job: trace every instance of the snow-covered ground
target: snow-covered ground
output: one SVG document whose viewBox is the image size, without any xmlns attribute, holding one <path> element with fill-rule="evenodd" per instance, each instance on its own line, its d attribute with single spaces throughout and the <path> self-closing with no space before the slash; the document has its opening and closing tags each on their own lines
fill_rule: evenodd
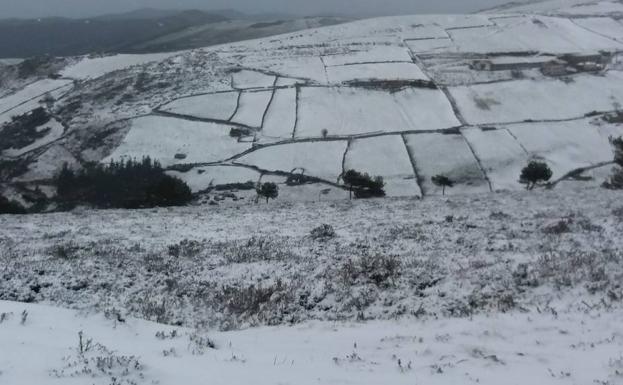
<svg viewBox="0 0 623 385">
<path fill-rule="evenodd" d="M 474 383 L 496 385 L 506 383 L 570 384 L 619 383 L 623 371 L 621 311 L 592 311 L 555 314 L 527 314 L 516 312 L 453 320 L 407 321 L 380 321 L 337 323 L 312 322 L 294 326 L 267 327 L 237 332 L 209 332 L 163 325 L 129 318 L 121 322 L 99 315 L 87 315 L 45 306 L 0 301 L 0 313 L 6 317 L 0 324 L 0 340 L 4 343 L 0 353 L 0 380 L 8 385 L 89 384 L 98 385 L 119 384 L 205 384 L 206 378 L 214 385 L 281 384 L 411 384 L 416 383 L 439 384 Z M 85 345 L 80 353 L 79 332 Z"/>
<path fill-rule="evenodd" d="M 86 210 L 45 215 L 0 217 L 0 381 L 9 384 L 151 384 L 204 383 L 207 377 L 214 384 L 281 383 L 313 384 L 458 383 L 620 384 L 622 379 L 622 247 L 623 215 L 619 193 L 601 189 L 562 188 L 557 190 L 416 199 L 384 199 L 352 202 L 288 203 L 204 206 L 168 209 L 92 211 Z M 336 230 L 324 236 L 311 230 L 324 223 Z M 75 310 L 63 310 L 42 305 L 57 305 Z M 84 341 L 80 352 L 79 331 Z"/>
</svg>

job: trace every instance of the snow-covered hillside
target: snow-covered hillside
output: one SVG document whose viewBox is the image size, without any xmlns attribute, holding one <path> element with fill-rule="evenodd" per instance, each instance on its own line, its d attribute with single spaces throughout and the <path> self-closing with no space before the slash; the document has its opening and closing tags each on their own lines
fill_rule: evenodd
<svg viewBox="0 0 623 385">
<path fill-rule="evenodd" d="M 236 171 L 225 179 L 232 183 L 272 179 L 282 184 L 282 195 L 302 200 L 315 199 L 319 190 L 332 189 L 330 197 L 343 198 L 341 175 L 347 168 L 365 171 L 385 178 L 390 196 L 420 196 L 440 193 L 429 178 L 437 174 L 451 175 L 458 183 L 451 192 L 460 193 L 522 189 L 517 172 L 529 159 L 538 158 L 551 164 L 555 180 L 578 168 L 605 163 L 613 156 L 605 134 L 623 135 L 623 125 L 605 121 L 604 116 L 620 110 L 623 100 L 623 25 L 618 8 L 623 4 L 613 1 L 587 2 L 555 0 L 501 8 L 474 15 L 428 15 L 377 18 L 250 41 L 175 53 L 72 58 L 55 79 L 36 79 L 22 89 L 0 92 L 0 122 L 44 105 L 65 129 L 46 140 L 34 140 L 22 148 L 11 148 L 0 155 L 7 168 L 3 188 L 30 191 L 46 184 L 64 162 L 77 166 L 86 162 L 151 155 L 199 192 L 213 187 L 223 179 L 223 170 Z M 321 185 L 287 186 L 283 183 L 290 172 L 303 173 Z M 54 163 L 44 168 L 43 161 L 52 157 Z"/>
<path fill-rule="evenodd" d="M 146 210 L 79 211 L 29 216 L 0 216 L 0 383 L 25 385 L 78 384 L 210 384 L 414 384 L 617 384 L 623 383 L 623 286 L 623 208 L 619 193 L 599 188 L 578 189 L 566 182 L 560 190 L 434 197 L 422 201 L 411 198 L 311 203 L 273 202 L 266 204 L 204 206 Z M 79 332 L 83 333 L 83 349 L 80 353 Z"/>
</svg>

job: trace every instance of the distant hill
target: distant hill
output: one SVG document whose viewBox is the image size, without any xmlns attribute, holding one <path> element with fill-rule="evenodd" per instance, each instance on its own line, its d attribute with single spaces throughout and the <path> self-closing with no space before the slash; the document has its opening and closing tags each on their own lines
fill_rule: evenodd
<svg viewBox="0 0 623 385">
<path fill-rule="evenodd" d="M 154 12 L 148 13 L 137 13 L 96 18 L 82 19 L 51 18 L 32 20 L 21 20 L 13 19 L 0 21 L 0 57 L 8 58 L 15 57 L 28 57 L 40 55 L 65 56 L 80 55 L 95 52 L 122 52 L 132 45 L 186 29 L 193 26 L 224 21 L 228 19 L 224 16 L 200 11 L 187 11 L 168 14 L 164 12 Z"/>
<path fill-rule="evenodd" d="M 302 19 L 280 14 L 247 15 L 234 10 L 217 10 L 208 12 L 199 10 L 166 10 L 146 8 L 119 14 L 113 14 L 81 19 L 57 18 L 31 19 L 8 19 L 0 20 L 0 58 L 24 58 L 36 56 L 74 56 L 95 53 L 147 53 L 196 48 L 211 45 L 263 37 L 326 25 L 341 23 L 347 19 L 329 17 L 317 18 L 311 23 L 308 18 Z"/>
</svg>

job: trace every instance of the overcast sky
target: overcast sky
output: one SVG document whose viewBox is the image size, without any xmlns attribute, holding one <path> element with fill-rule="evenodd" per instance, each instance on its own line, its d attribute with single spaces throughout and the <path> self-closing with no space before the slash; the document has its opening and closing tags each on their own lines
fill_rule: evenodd
<svg viewBox="0 0 623 385">
<path fill-rule="evenodd" d="M 465 13 L 509 2 L 511 0 L 0 0 L 0 18 L 15 17 L 34 17 L 55 16 L 80 17 L 123 12 L 141 8 L 182 9 L 234 9 L 249 13 L 283 13 L 305 15 L 312 15 L 322 13 L 337 13 L 355 15 L 377 15 L 431 13 Z"/>
</svg>

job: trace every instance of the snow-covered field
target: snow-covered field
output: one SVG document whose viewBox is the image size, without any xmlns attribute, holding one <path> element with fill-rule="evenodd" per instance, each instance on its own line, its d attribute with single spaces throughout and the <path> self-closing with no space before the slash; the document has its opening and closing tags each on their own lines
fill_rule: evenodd
<svg viewBox="0 0 623 385">
<path fill-rule="evenodd" d="M 412 63 L 401 63 L 375 63 L 355 64 L 327 67 L 327 73 L 328 79 L 331 84 L 338 84 L 358 80 L 429 80 L 427 76 L 420 70 L 418 66 Z"/>
<path fill-rule="evenodd" d="M 599 128 L 590 124 L 588 120 L 579 120 L 570 122 L 539 124 L 524 124 L 509 126 L 508 129 L 523 147 L 527 150 L 530 155 L 539 157 L 546 160 L 553 172 L 555 179 L 560 177 L 572 169 L 586 167 L 597 163 L 613 161 L 612 148 L 608 140 L 608 136 L 601 134 Z"/>
<path fill-rule="evenodd" d="M 459 108 L 467 121 L 472 124 L 491 124 L 509 122 L 519 122 L 527 120 L 549 120 L 578 118 L 595 111 L 612 111 L 618 109 L 623 103 L 623 73 L 619 71 L 610 71 L 605 76 L 587 75 L 576 76 L 567 81 L 560 79 L 537 81 L 525 80 L 457 87 L 452 87 L 450 91 L 456 100 Z"/>
<path fill-rule="evenodd" d="M 374 176 L 383 176 L 385 184 L 385 191 L 388 196 L 421 196 L 421 191 L 415 176 L 411 161 L 404 142 L 402 136 L 398 135 L 391 135 L 376 138 L 362 139 L 356 139 L 350 144 L 345 158 L 344 167 L 345 170 L 353 169 L 368 173 Z"/>
<path fill-rule="evenodd" d="M 334 87 L 330 88 L 320 87 L 311 87 L 301 89 L 298 124 L 294 135 L 298 138 L 319 137 L 323 129 L 327 129 L 329 134 L 341 136 L 385 132 L 414 131 L 441 129 L 456 126 L 460 124 L 452 111 L 451 105 L 440 90 L 420 89 L 409 89 L 390 94 L 381 90 L 370 90 L 362 88 Z"/>
<path fill-rule="evenodd" d="M 196 122 L 167 117 L 155 116 L 147 116 L 132 120 L 131 129 L 122 142 L 104 162 L 128 158 L 140 159 L 144 156 L 149 156 L 153 159 L 159 161 L 164 167 L 178 163 L 202 163 L 215 162 L 227 159 L 249 148 L 249 143 L 240 143 L 229 135 L 230 126 L 213 123 Z"/>
<path fill-rule="evenodd" d="M 272 146 L 260 149 L 246 155 L 236 160 L 239 163 L 254 166 L 267 171 L 279 171 L 288 173 L 296 169 L 301 169 L 305 171 L 305 174 L 321 178 L 328 181 L 337 181 L 338 176 L 342 174 L 342 162 L 347 146 L 347 142 L 342 140 L 322 142 L 302 142 Z"/>
<path fill-rule="evenodd" d="M 614 159 L 609 137 L 623 135 L 623 123 L 607 123 L 603 113 L 621 110 L 623 103 L 623 76 L 615 57 L 600 72 L 549 78 L 536 67 L 521 69 L 528 62 L 552 60 L 556 55 L 623 51 L 620 1 L 552 0 L 541 3 L 507 6 L 485 14 L 384 17 L 178 53 L 73 58 L 61 73 L 21 81 L 22 86 L 0 91 L 0 124 L 42 105 L 53 117 L 49 134 L 24 148 L 3 151 L 2 167 L 19 166 L 12 181 L 0 180 L 0 192 L 27 204 L 28 192 L 53 194 L 50 182 L 65 162 L 75 169 L 88 162 L 150 155 L 201 195 L 189 207 L 98 211 L 80 207 L 68 213 L 0 217 L 0 385 L 91 384 L 95 385 L 238 384 L 523 384 L 623 385 L 623 203 L 620 192 L 599 188 L 612 166 L 595 167 L 576 180 L 561 181 L 553 190 L 524 191 L 517 178 L 529 158 L 547 161 L 556 179 L 577 168 L 598 165 Z M 385 178 L 387 198 L 350 201 L 339 175 L 349 168 Z M 275 182 L 280 188 L 275 201 L 254 203 L 255 192 L 247 182 Z M 516 64 L 518 68 L 495 71 L 475 70 L 474 59 L 488 59 L 497 64 Z M 442 173 L 457 182 L 443 193 L 430 179 Z M 318 183 L 292 184 L 291 174 L 303 174 Z"/>
<path fill-rule="evenodd" d="M 287 88 L 285 89 L 279 89 L 275 90 L 275 94 L 266 114 L 261 133 L 261 140 L 267 141 L 292 138 L 294 129 L 296 122 L 296 96 L 297 90 L 294 88 Z"/>
<path fill-rule="evenodd" d="M 623 217 L 619 193 L 595 188 L 414 199 L 391 199 L 351 202 L 245 204 L 130 211 L 78 211 L 45 215 L 0 217 L 0 381 L 9 384 L 151 384 L 204 383 L 207 377 L 214 384 L 280 383 L 361 384 L 464 383 L 619 384 L 622 371 L 622 246 Z M 311 231 L 322 223 L 332 225 L 336 234 L 323 237 Z M 41 305 L 54 305 L 74 309 L 64 310 Z M 84 341 L 80 352 L 79 331 Z"/>
<path fill-rule="evenodd" d="M 230 92 L 220 92 L 212 94 L 201 95 L 178 99 L 161 107 L 162 111 L 185 116 L 226 121 L 230 119 L 236 111 L 240 93 L 236 91 Z"/>
<path fill-rule="evenodd" d="M 431 178 L 437 175 L 445 175 L 458 183 L 454 188 L 445 190 L 447 194 L 463 194 L 471 192 L 481 192 L 488 191 L 489 187 L 468 143 L 462 135 L 454 134 L 414 134 L 405 136 L 405 140 L 416 165 L 418 175 L 422 182 L 422 186 L 425 194 L 439 194 L 442 189 L 432 183 Z"/>
<path fill-rule="evenodd" d="M 66 130 L 62 136 L 49 135 L 40 151 L 10 151 L 20 163 L 13 181 L 54 175 L 57 162 L 46 164 L 56 152 L 75 165 L 125 156 L 138 157 L 150 155 L 168 166 L 204 167 L 207 163 L 228 168 L 233 158 L 281 180 L 293 169 L 304 168 L 309 176 L 334 182 L 342 170 L 346 143 L 366 138 L 365 154 L 357 158 L 382 159 L 383 167 L 356 162 L 385 177 L 389 196 L 411 191 L 413 196 L 439 193 L 429 180 L 433 174 L 449 172 L 458 180 L 475 182 L 451 190 L 461 193 L 523 188 L 516 181 L 518 172 L 530 157 L 543 157 L 559 176 L 577 167 L 602 163 L 613 153 L 595 134 L 596 125 L 582 120 L 588 114 L 601 123 L 597 131 L 618 134 L 620 124 L 606 124 L 599 114 L 619 110 L 623 102 L 623 77 L 617 52 L 623 50 L 623 25 L 618 14 L 619 1 L 554 1 L 501 7 L 486 13 L 467 15 L 423 15 L 376 18 L 264 38 L 173 53 L 69 58 L 67 68 L 49 76 L 62 78 L 57 80 L 38 78 L 11 84 L 30 84 L 21 89 L 0 91 L 0 123 L 43 105 Z M 573 55 L 589 55 L 605 51 L 603 71 L 583 72 L 581 65 L 569 65 L 567 76 L 552 77 L 539 69 L 543 63 Z M 404 156 L 393 154 L 396 141 L 384 135 L 408 136 L 425 131 L 410 157 L 421 175 L 407 177 Z M 288 186 L 282 197 L 315 197 L 330 185 Z M 474 60 L 489 59 L 499 70 L 478 70 Z M 563 120 L 584 132 L 557 130 Z M 210 182 L 210 176 L 201 174 L 193 189 Z M 48 90 L 54 100 L 40 101 Z M 277 142 L 281 147 L 263 147 Z M 574 132 L 566 138 L 555 136 Z"/>
<path fill-rule="evenodd" d="M 266 110 L 267 109 L 272 97 L 273 91 L 251 91 L 253 92 L 245 91 L 240 96 L 238 109 L 230 121 L 249 126 L 258 128 L 262 127 L 263 117 Z"/>
</svg>

